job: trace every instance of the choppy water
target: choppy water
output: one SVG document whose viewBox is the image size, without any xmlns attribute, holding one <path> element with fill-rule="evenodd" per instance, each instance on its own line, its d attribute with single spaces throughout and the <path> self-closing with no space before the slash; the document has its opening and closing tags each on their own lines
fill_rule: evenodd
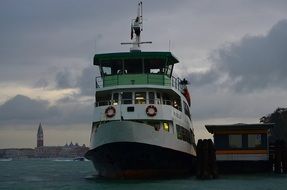
<svg viewBox="0 0 287 190">
<path fill-rule="evenodd" d="M 264 174 L 256 175 L 247 175 L 220 176 L 220 179 L 214 180 L 205 180 L 207 181 L 198 180 L 194 177 L 180 179 L 158 180 L 88 180 L 86 178 L 94 174 L 94 170 L 92 164 L 89 162 L 79 162 L 66 160 L 62 161 L 46 160 L 13 160 L 11 161 L 0 161 L 0 189 L 66 189 L 64 190 L 73 189 L 142 189 L 146 190 L 159 189 L 164 190 L 191 189 L 195 190 L 208 189 L 226 189 L 230 190 L 243 189 L 258 189 L 262 190 L 266 189 L 287 189 L 287 175 Z"/>
</svg>

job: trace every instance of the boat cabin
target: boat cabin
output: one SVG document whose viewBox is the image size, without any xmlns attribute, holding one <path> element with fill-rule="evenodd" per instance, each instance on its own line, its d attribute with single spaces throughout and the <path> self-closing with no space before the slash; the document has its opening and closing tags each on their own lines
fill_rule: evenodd
<svg viewBox="0 0 287 190">
<path fill-rule="evenodd" d="M 159 85 L 168 86 L 172 85 L 174 87 L 179 88 L 180 84 L 179 85 L 180 80 L 176 78 L 172 77 L 173 67 L 179 61 L 169 52 L 150 52 L 133 51 L 129 52 L 118 53 L 98 54 L 94 55 L 94 65 L 99 66 L 101 76 L 97 77 L 96 84 L 97 88 L 114 86 L 121 85 Z"/>
<path fill-rule="evenodd" d="M 209 133 L 212 133 L 214 137 L 214 144 L 216 151 L 216 158 L 221 171 L 231 170 L 235 171 L 239 171 L 248 170 L 252 171 L 270 170 L 271 168 L 269 160 L 269 149 L 268 136 L 271 128 L 274 124 L 243 124 L 239 124 L 225 125 L 207 125 L 205 126 Z"/>
</svg>

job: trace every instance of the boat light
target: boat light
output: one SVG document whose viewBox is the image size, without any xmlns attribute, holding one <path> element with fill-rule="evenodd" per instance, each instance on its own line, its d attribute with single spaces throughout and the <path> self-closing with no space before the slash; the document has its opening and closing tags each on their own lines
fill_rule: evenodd
<svg viewBox="0 0 287 190">
<path fill-rule="evenodd" d="M 165 131 L 169 131 L 169 124 L 167 122 L 163 122 L 163 128 Z"/>
</svg>

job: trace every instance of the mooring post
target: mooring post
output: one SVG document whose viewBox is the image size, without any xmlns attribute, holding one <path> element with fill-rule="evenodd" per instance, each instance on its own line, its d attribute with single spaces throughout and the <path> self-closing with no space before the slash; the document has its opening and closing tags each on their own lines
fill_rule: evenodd
<svg viewBox="0 0 287 190">
<path fill-rule="evenodd" d="M 203 143 L 202 139 L 199 139 L 197 143 L 196 149 L 197 159 L 197 178 L 201 178 L 202 174 L 202 164 L 203 166 L 202 161 L 202 147 Z"/>
<path fill-rule="evenodd" d="M 209 159 L 209 163 L 210 173 L 213 179 L 218 178 L 218 170 L 216 160 L 216 150 L 214 144 L 211 139 L 208 139 L 208 145 L 209 153 L 208 155 Z"/>
<path fill-rule="evenodd" d="M 280 143 L 281 142 L 277 141 L 275 143 L 275 151 L 274 166 L 274 172 L 277 173 L 281 173 L 281 150 Z"/>
</svg>

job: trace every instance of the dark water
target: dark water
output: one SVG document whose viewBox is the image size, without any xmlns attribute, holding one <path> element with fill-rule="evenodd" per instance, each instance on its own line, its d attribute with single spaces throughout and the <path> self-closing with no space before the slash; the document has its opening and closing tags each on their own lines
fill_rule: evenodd
<svg viewBox="0 0 287 190">
<path fill-rule="evenodd" d="M 92 164 L 89 162 L 63 161 L 42 160 L 14 160 L 10 161 L 0 161 L 0 189 L 68 189 L 138 189 L 148 190 L 153 189 L 167 190 L 188 189 L 198 190 L 205 189 L 226 189 L 230 190 L 243 189 L 258 189 L 262 190 L 266 189 L 287 189 L 287 175 L 264 174 L 256 175 L 249 175 L 245 176 L 241 175 L 225 176 L 220 176 L 220 179 L 214 180 L 205 180 L 207 181 L 198 180 L 194 177 L 180 179 L 158 180 L 90 180 L 86 179 L 94 174 L 94 170 Z"/>
</svg>

